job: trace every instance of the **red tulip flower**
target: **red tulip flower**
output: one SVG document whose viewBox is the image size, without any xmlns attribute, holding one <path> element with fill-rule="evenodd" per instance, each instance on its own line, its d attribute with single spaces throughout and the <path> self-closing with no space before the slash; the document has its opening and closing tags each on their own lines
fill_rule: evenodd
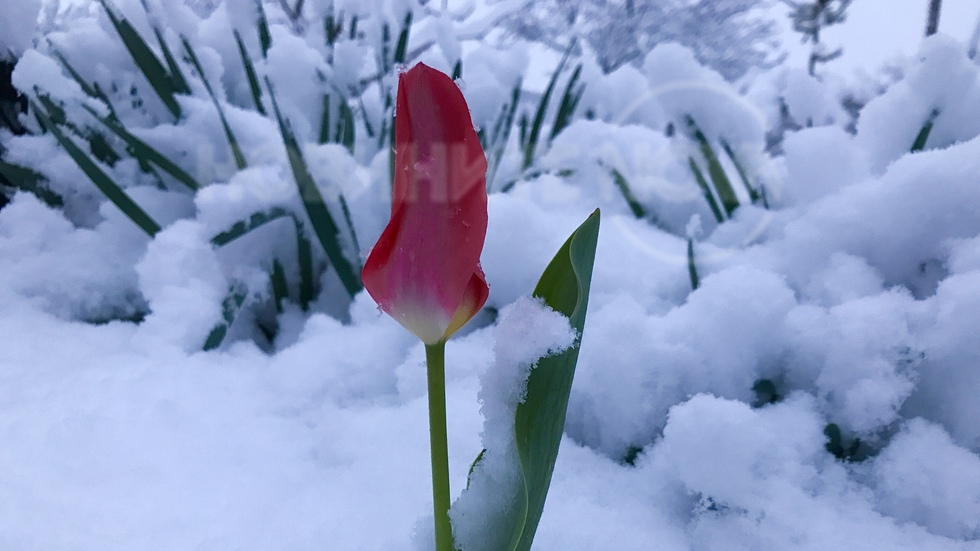
<svg viewBox="0 0 980 551">
<path fill-rule="evenodd" d="M 391 219 L 367 259 L 362 274 L 364 286 L 382 309 L 428 345 L 444 342 L 478 312 L 487 299 L 489 290 L 479 263 L 487 226 L 486 159 L 472 122 L 466 102 L 456 83 L 445 74 L 420 63 L 399 76 L 396 108 L 394 177 Z"/>
<path fill-rule="evenodd" d="M 365 287 L 381 308 L 424 342 L 426 351 L 436 551 L 454 551 L 449 515 L 450 497 L 445 397 L 445 341 L 476 314 L 486 301 L 489 290 L 479 262 L 487 227 L 486 161 L 462 93 L 450 77 L 421 63 L 400 75 L 396 104 L 394 177 L 391 219 L 367 259 L 361 276 Z"/>
</svg>

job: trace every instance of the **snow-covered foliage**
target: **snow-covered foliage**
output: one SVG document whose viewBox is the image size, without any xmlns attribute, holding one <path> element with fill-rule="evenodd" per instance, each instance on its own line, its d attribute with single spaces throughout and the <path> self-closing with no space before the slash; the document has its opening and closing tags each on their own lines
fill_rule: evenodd
<svg viewBox="0 0 980 551">
<path fill-rule="evenodd" d="M 603 211 L 590 303 L 559 461 L 535 542 L 535 550 L 839 549 L 976 550 L 980 534 L 980 71 L 962 44 L 942 34 L 929 38 L 892 84 L 862 96 L 856 120 L 840 103 L 867 84 L 781 65 L 736 87 L 682 44 L 665 43 L 607 74 L 589 52 L 571 58 L 557 77 L 529 163 L 527 147 L 541 97 L 521 87 L 538 45 L 523 41 L 498 47 L 480 42 L 513 4 L 440 7 L 435 2 L 307 0 L 298 18 L 275 0 L 261 4 L 270 37 L 265 50 L 256 2 L 168 2 L 125 0 L 113 4 L 171 72 L 161 44 L 167 44 L 188 85 L 175 115 L 134 62 L 104 8 L 93 3 L 54 13 L 41 40 L 25 43 L 13 80 L 33 101 L 24 136 L 0 133 L 3 168 L 19 187 L 0 219 L 0 549 L 426 549 L 430 498 L 423 347 L 361 292 L 349 293 L 316 231 L 288 155 L 299 151 L 322 202 L 338 223 L 338 249 L 356 267 L 380 232 L 389 213 L 390 96 L 400 64 L 421 61 L 450 73 L 461 60 L 461 86 L 491 158 L 489 225 L 482 265 L 492 292 L 486 309 L 447 346 L 450 463 L 458 533 L 476 534 L 494 506 L 478 486 L 463 495 L 473 458 L 485 447 L 502 450 L 481 468 L 506 478 L 511 416 L 530 363 L 574 339 L 563 320 L 526 297 L 568 234 L 597 206 Z M 64 145 L 71 142 L 161 227 L 150 235 L 97 187 Z M 107 121 L 119 124 L 188 174 L 196 190 L 156 162 L 147 166 Z M 257 104 L 235 32 L 256 72 L 260 95 Z M 213 351 L 201 351 L 218 326 L 226 332 Z M 578 102 L 552 138 L 565 100 Z M 395 56 L 403 28 L 410 28 L 401 61 Z M 247 163 L 240 167 L 221 117 Z"/>
<path fill-rule="evenodd" d="M 524 10 L 515 12 L 504 21 L 509 30 L 526 39 L 543 43 L 557 49 L 566 48 L 572 38 L 580 40 L 592 50 L 604 71 L 609 72 L 627 63 L 640 61 L 658 43 L 677 42 L 691 48 L 701 62 L 733 81 L 754 68 L 772 66 L 778 45 L 774 38 L 774 22 L 766 17 L 763 8 L 764 0 L 727 0 L 723 2 L 674 0 L 546 0 L 529 2 Z"/>
</svg>

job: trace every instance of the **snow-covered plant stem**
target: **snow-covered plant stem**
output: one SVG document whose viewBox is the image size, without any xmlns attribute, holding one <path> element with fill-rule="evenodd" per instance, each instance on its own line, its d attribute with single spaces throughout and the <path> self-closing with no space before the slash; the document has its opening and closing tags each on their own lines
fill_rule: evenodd
<svg viewBox="0 0 980 551">
<path fill-rule="evenodd" d="M 452 529 L 448 513 L 450 506 L 450 492 L 445 381 L 445 341 L 425 346 L 427 370 L 431 466 L 436 551 L 453 551 Z"/>
</svg>

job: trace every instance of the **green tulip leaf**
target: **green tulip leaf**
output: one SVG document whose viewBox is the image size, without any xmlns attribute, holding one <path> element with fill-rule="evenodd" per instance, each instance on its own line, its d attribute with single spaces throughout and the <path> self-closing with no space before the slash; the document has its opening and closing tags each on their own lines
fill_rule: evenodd
<svg viewBox="0 0 980 551">
<path fill-rule="evenodd" d="M 518 404 L 515 416 L 515 436 L 527 498 L 526 518 L 516 550 L 521 551 L 529 550 L 543 511 L 562 437 L 570 392 L 579 353 L 586 315 L 600 223 L 600 213 L 598 208 L 568 239 L 545 270 L 533 294 L 544 301 L 546 305 L 569 318 L 569 322 L 579 336 L 575 344 L 559 354 L 540 359 L 529 375 L 525 402 Z"/>
<path fill-rule="evenodd" d="M 559 353 L 539 359 L 532 368 L 528 377 L 524 402 L 517 404 L 514 420 L 514 441 L 516 454 L 513 475 L 487 477 L 480 471 L 489 450 L 484 449 L 471 465 L 467 483 L 468 490 L 475 485 L 481 487 L 477 496 L 492 496 L 492 502 L 483 501 L 489 497 L 478 497 L 477 509 L 464 505 L 461 514 L 466 515 L 468 510 L 481 515 L 479 532 L 462 534 L 463 551 L 478 549 L 482 551 L 529 551 L 543 511 L 564 430 L 566 412 L 584 326 L 597 244 L 600 216 L 598 208 L 566 241 L 544 271 L 532 295 L 541 300 L 551 309 L 567 317 L 578 338 L 570 347 Z"/>
</svg>

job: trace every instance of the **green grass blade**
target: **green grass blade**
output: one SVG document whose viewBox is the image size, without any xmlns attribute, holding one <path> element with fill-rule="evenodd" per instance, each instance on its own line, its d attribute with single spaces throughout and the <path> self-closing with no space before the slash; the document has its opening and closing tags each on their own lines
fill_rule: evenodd
<svg viewBox="0 0 980 551">
<path fill-rule="evenodd" d="M 160 231 L 161 227 L 107 174 L 99 168 L 97 164 L 90 157 L 59 129 L 46 112 L 36 102 L 30 101 L 31 106 L 40 124 L 54 136 L 62 148 L 67 152 L 86 175 L 106 197 L 145 232 L 151 237 Z"/>
<path fill-rule="evenodd" d="M 580 88 L 575 87 L 580 77 L 583 65 L 580 63 L 576 67 L 565 88 L 549 137 L 549 143 L 565 128 L 570 124 L 579 100 L 584 90 L 584 85 Z"/>
<path fill-rule="evenodd" d="M 218 247 L 224 246 L 273 221 L 287 217 L 293 218 L 292 213 L 285 209 L 281 208 L 273 208 L 267 211 L 254 213 L 246 220 L 241 220 L 232 225 L 232 227 L 218 234 L 211 239 L 211 243 Z"/>
<path fill-rule="evenodd" d="M 525 400 L 517 406 L 515 417 L 515 439 L 527 496 L 526 517 L 516 551 L 529 551 L 544 507 L 562 437 L 567 407 L 583 334 L 599 231 L 600 216 L 598 208 L 568 239 L 542 274 L 533 295 L 544 300 L 546 305 L 569 318 L 569 323 L 579 336 L 575 344 L 560 354 L 541 358 L 528 377 Z"/>
<path fill-rule="evenodd" d="M 700 285 L 700 281 L 695 262 L 693 240 L 688 237 L 687 246 L 687 254 L 688 270 L 692 286 L 692 290 L 697 290 Z"/>
<path fill-rule="evenodd" d="M 343 17 L 342 13 L 335 17 L 332 11 L 333 7 L 331 4 L 331 12 L 327 14 L 324 20 L 324 32 L 326 44 L 329 47 L 333 47 L 339 37 L 343 27 Z"/>
<path fill-rule="evenodd" d="M 179 119 L 181 115 L 181 108 L 175 97 L 177 89 L 172 78 L 152 50 L 126 19 L 119 16 L 109 6 L 105 0 L 99 1 L 137 66 L 175 119 Z"/>
<path fill-rule="evenodd" d="M 391 72 L 392 66 L 390 59 L 390 54 L 391 32 L 389 23 L 385 22 L 382 26 L 381 49 L 380 53 L 381 59 L 380 65 L 382 69 L 382 74 L 387 74 Z"/>
<path fill-rule="evenodd" d="M 318 144 L 322 144 L 330 142 L 330 127 L 331 119 L 330 114 L 331 102 L 329 93 L 324 93 L 322 101 L 322 112 Z"/>
<path fill-rule="evenodd" d="M 351 297 L 363 288 L 359 276 L 360 269 L 353 266 L 343 253 L 339 228 L 329 211 L 302 155 L 300 147 L 287 121 L 283 119 L 270 83 L 267 81 L 274 112 L 276 116 L 287 153 L 291 169 L 298 187 L 300 196 L 315 233 L 328 258 L 336 271 L 339 278 Z"/>
<path fill-rule="evenodd" d="M 247 219 L 238 221 L 228 229 L 216 235 L 210 240 L 215 247 L 222 247 L 245 236 L 269 223 L 286 218 L 292 220 L 296 236 L 297 250 L 297 261 L 299 272 L 299 303 L 305 311 L 316 294 L 315 279 L 313 267 L 312 246 L 301 221 L 290 211 L 278 206 L 267 211 L 254 213 Z M 281 312 L 281 301 L 288 296 L 288 287 L 285 281 L 285 274 L 279 261 L 274 259 L 272 276 L 277 307 Z M 276 265 L 282 274 L 276 274 Z"/>
<path fill-rule="evenodd" d="M 519 80 L 513 89 L 511 95 L 510 104 L 504 106 L 493 130 L 492 143 L 483 149 L 488 150 L 492 147 L 492 153 L 488 157 L 488 168 L 487 183 L 488 187 L 492 186 L 509 141 L 522 91 L 522 81 Z M 520 131 L 524 132 L 524 125 Z"/>
<path fill-rule="evenodd" d="M 308 310 L 310 304 L 316 296 L 316 280 L 314 276 L 312 250 L 312 244 L 309 238 L 307 238 L 305 230 L 302 224 L 298 219 L 294 219 L 297 244 L 297 257 L 299 273 L 299 304 L 304 311 Z"/>
<path fill-rule="evenodd" d="M 574 40 L 565 52 L 558 65 L 552 75 L 548 85 L 540 100 L 530 129 L 530 134 L 525 135 L 522 131 L 522 143 L 524 151 L 524 156 L 523 169 L 529 168 L 533 162 L 535 150 L 537 146 L 550 100 L 558 79 L 565 65 L 574 45 Z"/>
<path fill-rule="evenodd" d="M 351 25 L 349 33 L 349 39 L 354 41 L 357 37 L 358 33 L 358 28 L 359 16 L 357 15 L 352 16 Z"/>
<path fill-rule="evenodd" d="M 218 348 L 224 340 L 231 326 L 234 322 L 247 297 L 247 290 L 242 284 L 233 284 L 230 288 L 222 303 L 222 321 L 215 325 L 207 337 L 203 346 L 203 351 L 209 351 Z"/>
<path fill-rule="evenodd" d="M 262 4 L 262 0 L 255 0 L 257 8 L 257 13 L 258 17 L 257 24 L 259 38 L 263 59 L 267 59 L 268 52 L 271 47 L 272 38 L 266 15 Z"/>
<path fill-rule="evenodd" d="M 283 303 L 288 297 L 288 284 L 284 268 L 278 259 L 274 259 L 272 265 L 272 270 L 270 274 L 270 284 L 274 302 L 277 312 L 281 314 L 283 311 Z"/>
<path fill-rule="evenodd" d="M 622 174 L 615 168 L 611 168 L 610 173 L 617 188 L 623 196 L 634 216 L 638 219 L 643 219 L 647 217 L 647 213 L 645 209 L 632 192 L 628 182 Z"/>
<path fill-rule="evenodd" d="M 454 65 L 451 77 L 454 81 L 462 78 L 462 60 L 458 59 Z"/>
<path fill-rule="evenodd" d="M 393 105 L 392 95 L 389 93 L 386 97 L 384 108 L 382 111 L 382 116 L 380 129 L 378 136 L 377 144 L 379 149 L 384 148 L 386 145 L 391 146 L 391 140 L 389 140 L 389 129 L 393 129 L 395 115 Z M 391 135 L 393 138 L 394 134 L 392 131 Z"/>
<path fill-rule="evenodd" d="M 413 17 L 412 11 L 410 11 L 407 13 L 402 26 L 396 46 L 393 59 L 394 65 L 400 65 L 405 63 L 407 54 L 407 48 Z"/>
<path fill-rule="evenodd" d="M 118 120 L 118 116 L 111 101 L 97 83 L 91 84 L 87 83 L 83 78 L 60 52 L 55 51 L 56 56 L 68 72 L 71 77 L 75 80 L 89 97 L 99 100 L 106 105 L 109 111 L 109 119 Z"/>
<path fill-rule="evenodd" d="M 55 50 L 53 53 L 72 78 L 82 89 L 89 97 L 103 100 L 111 110 L 111 105 L 100 90 L 87 82 L 75 69 L 61 52 Z"/>
<path fill-rule="evenodd" d="M 141 164 L 150 163 L 154 164 L 192 191 L 200 189 L 200 184 L 186 171 L 150 145 L 129 132 L 117 119 L 101 116 L 90 107 L 85 106 L 91 115 L 102 123 L 108 129 L 125 142 L 131 153 Z"/>
<path fill-rule="evenodd" d="M 760 194 L 750 183 L 746 173 L 735 155 L 733 150 L 726 140 L 721 140 L 721 144 L 723 149 L 735 168 L 743 184 L 749 195 L 750 199 L 753 204 L 757 203 L 761 198 Z"/>
<path fill-rule="evenodd" d="M 109 166 L 113 166 L 122 158 L 108 142 L 105 137 L 91 129 L 80 127 L 69 120 L 63 108 L 50 99 L 47 95 L 39 93 L 38 98 L 48 113 L 48 118 L 55 124 L 64 126 L 79 138 L 86 140 L 89 144 L 89 150 L 95 158 Z"/>
<path fill-rule="evenodd" d="M 366 115 L 367 111 L 364 102 L 363 95 L 357 97 L 360 107 L 361 112 L 365 114 L 365 115 L 362 119 L 364 123 L 365 131 L 369 138 L 374 138 L 376 134 L 373 127 L 370 122 Z M 342 98 L 340 98 L 341 104 L 341 109 L 343 109 L 343 104 L 347 102 Z M 341 141 L 338 137 L 335 141 Z M 343 114 L 340 115 L 343 117 Z M 349 104 L 348 107 L 349 110 Z"/>
<path fill-rule="evenodd" d="M 249 85 L 254 105 L 257 111 L 264 116 L 268 116 L 262 101 L 262 93 L 255 68 L 239 32 L 235 29 L 234 35 Z"/>
<path fill-rule="evenodd" d="M 917 135 L 909 151 L 913 153 L 924 150 L 928 139 L 933 128 L 936 119 L 940 113 L 938 109 L 934 109 L 929 116 Z"/>
<path fill-rule="evenodd" d="M 191 89 L 170 48 L 163 35 L 162 31 L 155 26 L 153 29 L 167 65 L 169 74 L 174 85 L 175 90 L 178 94 L 191 95 Z"/>
<path fill-rule="evenodd" d="M 703 174 L 693 158 L 694 157 L 689 157 L 689 166 L 711 209 L 718 223 L 722 223 L 724 221 L 724 217 L 713 195 Z"/>
<path fill-rule="evenodd" d="M 357 240 L 356 233 L 351 214 L 348 204 L 344 196 L 340 194 L 339 200 L 346 226 L 353 242 L 353 246 L 356 251 L 361 249 Z"/>
<path fill-rule="evenodd" d="M 45 187 L 46 178 L 42 175 L 31 169 L 8 163 L 0 159 L 0 184 L 33 194 L 50 207 L 59 208 L 64 205 L 64 200 L 61 196 Z"/>
<path fill-rule="evenodd" d="M 342 144 L 352 154 L 354 153 L 355 143 L 355 133 L 354 116 L 349 104 L 341 96 L 339 103 L 339 119 L 335 137 L 335 142 Z"/>
<path fill-rule="evenodd" d="M 727 216 L 730 217 L 739 204 L 738 200 L 732 185 L 711 145 L 692 117 L 688 115 L 685 119 L 688 125 L 692 129 L 695 140 L 699 143 L 700 148 L 707 164 L 708 175 L 714 185 Z"/>
<path fill-rule="evenodd" d="M 236 138 L 228 122 L 221 104 L 214 91 L 200 63 L 192 46 L 186 38 L 182 36 L 181 40 L 190 61 L 200 77 L 218 113 L 227 140 L 234 157 L 237 169 L 240 170 L 247 168 L 247 162 Z"/>
</svg>

